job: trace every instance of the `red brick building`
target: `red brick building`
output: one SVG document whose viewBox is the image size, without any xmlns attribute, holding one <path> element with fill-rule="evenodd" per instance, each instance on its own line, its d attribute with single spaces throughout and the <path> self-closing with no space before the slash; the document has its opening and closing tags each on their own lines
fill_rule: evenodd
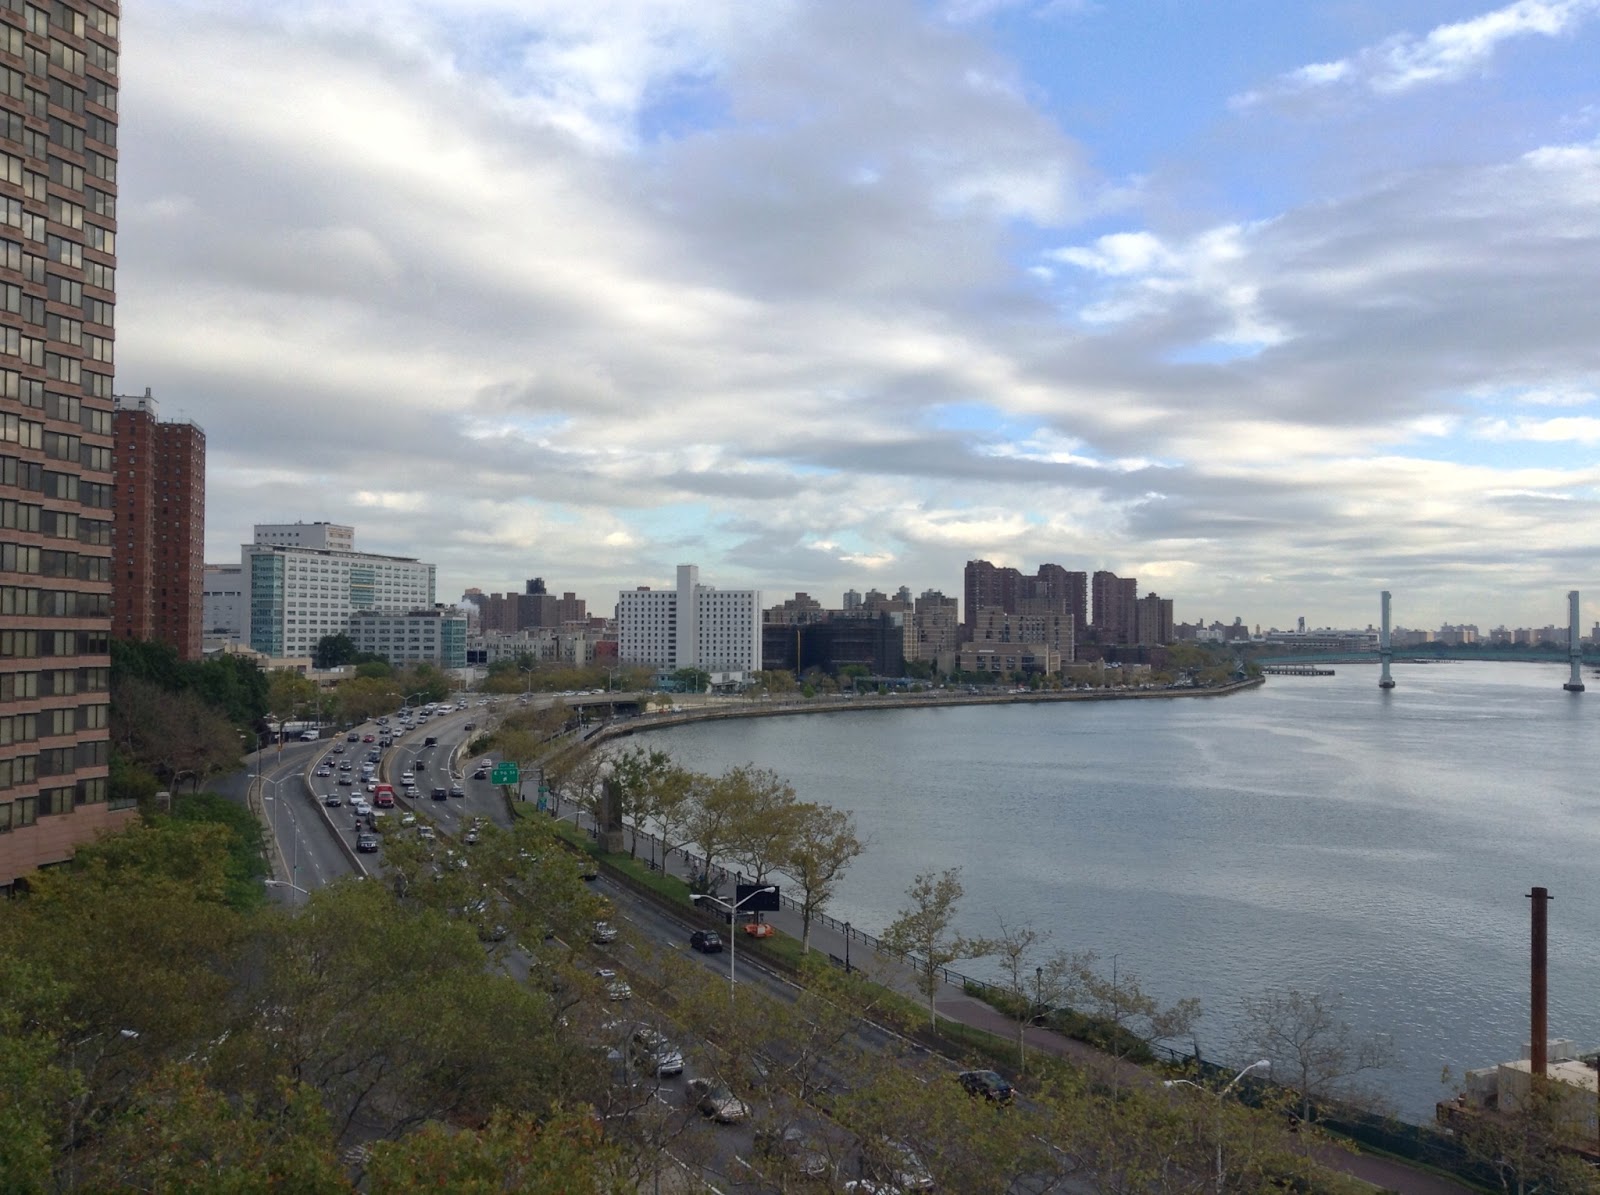
<svg viewBox="0 0 1600 1195">
<path fill-rule="evenodd" d="M 197 661 L 201 657 L 205 478 L 205 433 L 193 423 L 158 420 L 156 403 L 148 390 L 140 397 L 115 397 L 113 467 L 116 504 L 113 549 L 113 636 L 125 639 L 155 640 L 173 645 L 184 659 Z"/>
<path fill-rule="evenodd" d="M 118 0 L 60 0 L 52 5 L 0 5 L 0 60 L 8 84 L 0 91 L 0 415 L 0 896 L 36 868 L 70 859 L 78 844 L 134 818 L 135 809 L 113 807 L 108 793 L 112 519 L 112 455 L 119 26 Z"/>
</svg>

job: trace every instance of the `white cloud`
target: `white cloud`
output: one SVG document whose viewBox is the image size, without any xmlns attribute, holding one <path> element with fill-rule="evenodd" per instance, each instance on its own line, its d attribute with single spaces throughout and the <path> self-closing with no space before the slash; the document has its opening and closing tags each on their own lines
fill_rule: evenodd
<svg viewBox="0 0 1600 1195">
<path fill-rule="evenodd" d="M 1464 21 L 1439 25 L 1424 35 L 1399 34 L 1339 61 L 1310 64 L 1287 72 L 1266 88 L 1237 95 L 1230 103 L 1238 109 L 1277 99 L 1290 98 L 1338 86 L 1363 89 L 1379 95 L 1400 93 L 1422 86 L 1454 82 L 1484 69 L 1504 42 L 1531 36 L 1554 37 L 1571 33 L 1600 9 L 1598 0 L 1519 0 Z"/>
</svg>

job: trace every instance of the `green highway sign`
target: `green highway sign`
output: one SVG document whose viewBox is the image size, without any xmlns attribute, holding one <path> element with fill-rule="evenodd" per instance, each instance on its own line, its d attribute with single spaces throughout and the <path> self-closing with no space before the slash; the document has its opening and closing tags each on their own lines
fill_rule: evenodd
<svg viewBox="0 0 1600 1195">
<path fill-rule="evenodd" d="M 520 774 L 519 765 L 513 761 L 504 761 L 495 764 L 491 774 L 491 782 L 497 785 L 517 785 L 520 781 Z"/>
</svg>

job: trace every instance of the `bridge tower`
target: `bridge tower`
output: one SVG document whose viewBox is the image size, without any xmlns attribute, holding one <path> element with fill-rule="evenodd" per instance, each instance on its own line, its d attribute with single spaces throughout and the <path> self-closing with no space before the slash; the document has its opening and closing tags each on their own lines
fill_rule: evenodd
<svg viewBox="0 0 1600 1195">
<path fill-rule="evenodd" d="M 1389 690 L 1396 686 L 1391 674 L 1391 664 L 1392 658 L 1390 628 L 1390 607 L 1391 595 L 1389 591 L 1381 591 L 1381 610 L 1380 649 L 1381 673 L 1379 684 L 1380 689 Z"/>
<path fill-rule="evenodd" d="M 1581 655 L 1579 617 L 1579 591 L 1574 590 L 1568 592 L 1569 620 L 1569 647 L 1570 679 L 1563 687 L 1567 692 L 1583 692 L 1585 688 L 1581 675 Z"/>
</svg>

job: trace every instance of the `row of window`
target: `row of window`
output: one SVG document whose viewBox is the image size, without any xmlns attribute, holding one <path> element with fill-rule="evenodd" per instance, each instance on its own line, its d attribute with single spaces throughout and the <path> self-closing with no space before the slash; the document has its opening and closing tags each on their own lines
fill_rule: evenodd
<svg viewBox="0 0 1600 1195">
<path fill-rule="evenodd" d="M 29 629 L 0 630 L 0 658 L 75 658 L 85 655 L 106 654 L 109 650 L 108 633 L 103 631 L 60 631 Z M 60 691 L 50 690 L 43 695 L 53 695 Z M 109 616 L 109 597 L 105 613 Z"/>
<path fill-rule="evenodd" d="M 65 696 L 83 693 L 105 692 L 109 690 L 109 668 L 77 668 L 27 672 L 0 673 L 0 701 L 27 700 L 45 697 Z"/>
<path fill-rule="evenodd" d="M 70 577 L 84 581 L 111 581 L 111 559 L 107 556 L 91 556 L 75 552 L 41 548 L 37 546 L 0 542 L 0 571 L 51 577 Z"/>
<path fill-rule="evenodd" d="M 84 508 L 112 509 L 114 500 L 114 490 L 111 484 L 80 479 L 77 475 L 46 469 L 41 463 L 22 460 L 15 457 L 0 455 L 0 485 L 41 493 L 46 497 L 71 501 L 77 499 Z"/>
<path fill-rule="evenodd" d="M 0 804 L 0 834 L 34 825 L 38 817 L 69 813 L 76 806 L 105 803 L 108 799 L 108 780 L 104 777 L 79 778 L 74 785 L 44 789 L 34 796 L 24 796 Z M 136 803 L 131 797 L 111 802 L 112 809 L 133 808 Z M 8 787 L 27 782 L 19 780 L 1 787 Z"/>
<path fill-rule="evenodd" d="M 76 590 L 54 590 L 23 586 L 0 585 L 0 615 L 85 618 L 110 616 L 110 595 L 106 593 L 86 593 Z M 76 654 L 104 654 L 108 650 L 102 632 L 80 631 L 70 633 L 78 635 Z M 70 651 L 57 651 L 50 654 L 75 654 Z"/>
<path fill-rule="evenodd" d="M 58 738 L 88 730 L 107 728 L 109 705 L 95 705 L 52 709 L 31 713 L 0 716 L 0 747 L 47 738 Z"/>
</svg>

